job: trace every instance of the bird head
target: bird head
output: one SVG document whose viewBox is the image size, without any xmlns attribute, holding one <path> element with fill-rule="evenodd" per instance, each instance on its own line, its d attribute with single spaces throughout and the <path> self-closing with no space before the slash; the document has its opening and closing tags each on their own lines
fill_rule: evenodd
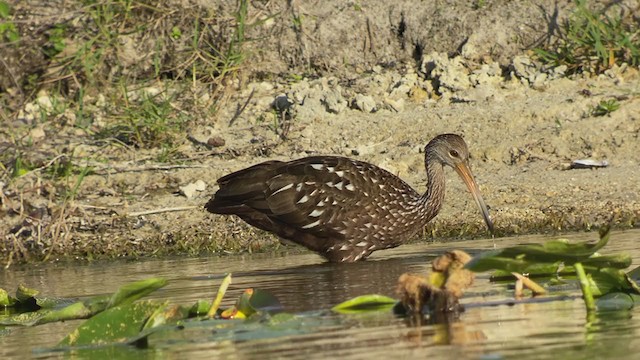
<svg viewBox="0 0 640 360">
<path fill-rule="evenodd" d="M 489 231 L 493 233 L 493 224 L 489 216 L 488 210 L 469 166 L 469 151 L 466 143 L 459 135 L 453 134 L 442 134 L 437 136 L 426 145 L 425 152 L 425 160 L 427 164 L 431 161 L 437 161 L 443 166 L 450 166 L 456 171 L 472 194 L 477 205 L 480 209 Z"/>
</svg>

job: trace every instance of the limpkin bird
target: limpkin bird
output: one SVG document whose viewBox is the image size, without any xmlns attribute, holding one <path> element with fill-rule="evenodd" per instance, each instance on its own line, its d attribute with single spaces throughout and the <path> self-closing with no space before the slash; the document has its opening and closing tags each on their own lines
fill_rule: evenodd
<svg viewBox="0 0 640 360">
<path fill-rule="evenodd" d="M 287 162 L 277 161 L 267 161 L 227 175 L 218 179 L 219 189 L 204 207 L 209 211 L 218 214 L 234 214 L 255 227 L 274 233 L 282 238 L 304 246 L 333 262 L 352 262 L 364 259 L 374 251 L 398 246 L 420 231 L 440 210 L 445 194 L 444 165 L 450 166 L 456 170 L 467 186 L 481 211 L 489 230 L 493 232 L 493 226 L 486 206 L 470 169 L 468 147 L 460 136 L 453 134 L 443 134 L 436 137 L 425 146 L 425 164 L 428 181 L 426 193 L 420 194 L 400 178 L 383 169 L 369 163 L 338 156 L 313 156 Z"/>
</svg>

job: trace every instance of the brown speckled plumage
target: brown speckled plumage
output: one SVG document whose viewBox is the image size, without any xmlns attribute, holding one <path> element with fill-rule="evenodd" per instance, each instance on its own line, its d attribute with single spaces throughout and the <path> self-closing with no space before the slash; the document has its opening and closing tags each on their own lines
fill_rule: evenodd
<svg viewBox="0 0 640 360">
<path fill-rule="evenodd" d="M 425 148 L 425 163 L 428 179 L 428 188 L 425 194 L 420 194 L 402 180 L 389 172 L 369 163 L 336 156 L 314 156 L 286 162 L 268 161 L 227 175 L 217 180 L 220 188 L 204 207 L 212 213 L 237 215 L 251 225 L 276 234 L 282 238 L 300 244 L 334 262 L 350 262 L 364 259 L 374 251 L 398 246 L 422 229 L 439 212 L 444 196 L 444 165 L 452 166 L 458 172 L 472 192 L 490 230 L 492 226 L 488 213 L 468 166 L 469 153 L 464 140 L 456 134 L 443 134 L 434 138 Z"/>
</svg>

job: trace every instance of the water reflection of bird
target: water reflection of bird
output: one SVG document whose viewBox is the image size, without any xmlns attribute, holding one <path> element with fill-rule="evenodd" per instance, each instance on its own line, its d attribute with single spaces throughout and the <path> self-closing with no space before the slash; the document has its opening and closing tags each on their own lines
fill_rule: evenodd
<svg viewBox="0 0 640 360">
<path fill-rule="evenodd" d="M 443 134 L 436 137 L 425 146 L 425 164 L 428 180 L 427 191 L 421 195 L 405 182 L 387 171 L 369 163 L 336 156 L 314 156 L 286 162 L 268 161 L 227 175 L 217 180 L 220 188 L 204 207 L 211 213 L 236 215 L 253 226 L 273 233 L 282 238 L 304 246 L 333 262 L 352 262 L 366 258 L 374 251 L 398 246 L 420 231 L 440 211 L 445 191 L 444 165 L 448 165 L 456 170 L 472 194 L 490 231 L 494 229 L 486 206 L 469 167 L 469 152 L 466 144 L 460 136 L 452 134 Z"/>
</svg>

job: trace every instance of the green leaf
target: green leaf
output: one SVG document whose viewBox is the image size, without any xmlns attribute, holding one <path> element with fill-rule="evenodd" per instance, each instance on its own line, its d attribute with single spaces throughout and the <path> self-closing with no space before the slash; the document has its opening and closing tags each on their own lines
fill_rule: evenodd
<svg viewBox="0 0 640 360">
<path fill-rule="evenodd" d="M 16 29 L 14 24 L 10 24 L 9 28 L 6 32 L 5 35 L 8 41 L 11 42 L 17 42 L 20 38 L 18 31 Z"/>
<path fill-rule="evenodd" d="M 370 295 L 364 295 L 356 297 L 341 303 L 335 306 L 331 309 L 332 311 L 345 314 L 350 313 L 358 313 L 376 311 L 383 311 L 390 310 L 398 300 L 382 295 L 372 294 Z"/>
<path fill-rule="evenodd" d="M 566 264 L 572 264 L 576 262 L 580 262 L 592 255 L 607 244 L 609 240 L 610 230 L 607 225 L 600 230 L 600 238 L 598 242 L 593 244 L 587 242 L 575 243 L 571 243 L 565 239 L 554 240 L 548 241 L 542 244 L 536 244 L 522 245 L 504 249 L 502 253 L 503 256 L 512 257 L 520 255 L 524 255 L 527 260 L 543 262 L 551 262 L 562 261 Z"/>
<path fill-rule="evenodd" d="M 256 291 L 257 290 L 251 289 L 246 289 L 241 295 L 235 305 L 236 310 L 241 314 L 240 318 L 245 318 L 249 317 L 258 311 L 252 307 L 251 303 L 251 299 Z M 237 318 L 239 314 L 235 313 L 233 316 Z"/>
<path fill-rule="evenodd" d="M 75 299 L 61 298 L 43 297 L 37 296 L 35 299 L 36 303 L 40 308 L 47 309 L 59 308 L 63 306 L 67 306 L 75 303 L 79 300 Z"/>
<path fill-rule="evenodd" d="M 35 311 L 15 314 L 5 317 L 0 317 L 0 325 L 14 325 L 31 326 L 37 324 L 39 320 L 51 310 L 41 310 L 39 311 Z"/>
<path fill-rule="evenodd" d="M 228 287 L 232 281 L 232 274 L 230 273 L 226 275 L 218 289 L 216 296 L 207 314 L 207 316 L 211 318 L 215 316 L 223 299 Z"/>
<path fill-rule="evenodd" d="M 0 319 L 0 325 L 12 325 L 33 326 L 53 322 L 80 319 L 84 319 L 89 317 L 94 314 L 85 306 L 83 302 L 77 302 L 57 310 L 45 309 L 41 309 L 37 311 L 33 311 L 16 314 Z"/>
<path fill-rule="evenodd" d="M 25 302 L 30 300 L 28 299 L 34 298 L 39 292 L 40 291 L 34 289 L 28 288 L 22 284 L 20 284 L 17 289 L 16 292 L 16 297 L 19 302 Z"/>
<path fill-rule="evenodd" d="M 557 271 L 558 265 L 556 264 L 544 264 L 542 269 L 540 264 L 525 260 L 523 256 L 512 258 L 502 256 L 502 250 L 495 250 L 482 253 L 472 258 L 465 266 L 466 269 L 476 272 L 482 272 L 497 269 L 504 271 L 510 274 L 511 272 L 528 273 L 530 269 L 536 269 L 537 272 L 543 272 L 552 274 Z"/>
<path fill-rule="evenodd" d="M 593 256 L 595 252 L 607 244 L 609 239 L 609 227 L 604 227 L 600 233 L 600 240 L 594 244 L 586 242 L 572 243 L 565 239 L 551 240 L 541 244 L 532 244 L 518 245 L 499 250 L 494 250 L 477 255 L 465 265 L 466 268 L 475 272 L 480 272 L 495 269 L 511 272 L 525 273 L 541 264 L 551 264 L 549 270 L 561 262 L 567 265 L 572 265 L 578 262 L 584 262 L 590 264 L 600 264 L 604 266 L 621 267 L 631 260 L 623 255 L 615 256 Z"/>
<path fill-rule="evenodd" d="M 5 19 L 9 17 L 10 13 L 10 7 L 8 3 L 4 1 L 0 1 L 0 18 Z"/>
<path fill-rule="evenodd" d="M 131 303 L 151 293 L 156 290 L 165 286 L 167 282 L 164 278 L 151 278 L 130 283 L 122 286 L 111 296 L 107 305 L 107 308 L 109 308 L 120 305 Z"/>
<path fill-rule="evenodd" d="M 0 320 L 0 325 L 22 325 L 29 326 L 59 321 L 78 319 L 84 319 L 99 313 L 116 304 L 128 304 L 140 298 L 165 285 L 166 281 L 163 279 L 155 279 L 153 278 L 128 284 L 119 288 L 117 292 L 112 295 L 102 295 L 93 297 L 82 301 L 72 302 L 68 299 L 42 298 L 33 298 L 39 291 L 20 286 L 17 293 L 24 300 L 19 304 L 22 310 L 25 306 L 38 311 L 32 311 L 14 315 Z M 67 304 L 67 306 L 53 310 L 49 309 Z M 37 310 L 38 306 L 35 306 L 36 302 L 43 309 Z"/>
<path fill-rule="evenodd" d="M 592 283 L 591 285 L 594 296 L 600 296 L 615 291 L 619 291 L 627 293 L 638 293 L 637 286 L 627 275 L 623 270 L 610 268 L 594 269 L 596 268 L 585 268 L 589 278 Z"/>
<path fill-rule="evenodd" d="M 155 301 L 148 300 L 132 303 L 126 303 L 122 305 L 113 307 L 90 318 L 62 340 L 58 345 L 63 346 L 98 345 L 102 345 L 112 343 L 127 343 L 128 339 L 136 337 L 140 332 L 146 320 L 155 312 L 160 308 L 164 307 L 166 303 L 160 303 Z"/>
<path fill-rule="evenodd" d="M 9 307 L 13 306 L 16 302 L 16 299 L 10 297 L 6 290 L 0 288 L 0 306 Z"/>
<path fill-rule="evenodd" d="M 637 267 L 627 273 L 628 276 L 633 279 L 637 281 L 639 281 L 640 279 L 640 266 Z"/>
<path fill-rule="evenodd" d="M 593 256 L 588 258 L 582 261 L 582 263 L 586 268 L 586 266 L 598 268 L 610 268 L 625 269 L 629 267 L 632 262 L 632 257 L 628 254 L 606 255 L 601 256 L 596 254 Z"/>
<path fill-rule="evenodd" d="M 142 329 L 149 329 L 168 324 L 173 324 L 180 320 L 186 319 L 189 314 L 189 310 L 181 306 L 174 304 L 166 304 L 158 308 L 148 319 Z"/>
<path fill-rule="evenodd" d="M 171 37 L 174 39 L 179 39 L 182 35 L 181 29 L 177 26 L 173 26 L 171 30 Z"/>
<path fill-rule="evenodd" d="M 87 318 L 93 315 L 89 308 L 87 308 L 83 302 L 77 302 L 71 305 L 70 305 L 58 310 L 47 311 L 35 324 L 41 324 L 53 322 Z"/>
<path fill-rule="evenodd" d="M 273 313 L 282 311 L 283 307 L 279 301 L 274 295 L 267 291 L 258 289 L 253 289 L 253 293 L 249 299 L 249 305 L 253 310 L 255 312 L 266 312 Z"/>
<path fill-rule="evenodd" d="M 634 307 L 635 302 L 633 297 L 627 293 L 615 292 L 604 295 L 597 299 L 596 302 L 597 309 L 601 311 L 611 311 L 628 310 Z"/>
<path fill-rule="evenodd" d="M 189 315 L 192 316 L 197 316 L 206 315 L 211 307 L 211 302 L 206 300 L 199 299 L 197 302 L 193 304 L 189 310 Z"/>
<path fill-rule="evenodd" d="M 491 279 L 494 280 L 503 279 L 501 280 L 513 279 L 512 272 L 517 272 L 521 274 L 525 274 L 529 277 L 555 277 L 566 271 L 566 267 L 561 269 L 562 262 L 550 263 L 528 263 L 527 261 L 526 266 L 520 268 L 520 271 L 515 271 L 503 270 L 501 268 L 493 273 Z M 507 266 L 508 269 L 515 268 L 511 266 Z M 571 274 L 575 273 L 572 270 Z"/>
</svg>

